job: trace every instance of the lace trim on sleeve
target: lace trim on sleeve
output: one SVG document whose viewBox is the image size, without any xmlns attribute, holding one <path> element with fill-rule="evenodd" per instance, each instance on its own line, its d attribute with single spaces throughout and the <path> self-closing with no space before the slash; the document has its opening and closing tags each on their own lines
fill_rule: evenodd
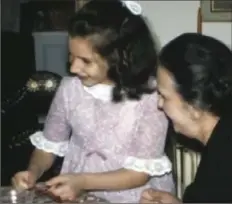
<svg viewBox="0 0 232 204">
<path fill-rule="evenodd" d="M 33 145 L 38 149 L 43 150 L 47 152 L 52 153 L 61 157 L 64 157 L 68 150 L 68 141 L 56 142 L 48 141 L 50 140 L 46 139 L 41 131 L 39 131 L 30 136 L 30 140 Z"/>
<path fill-rule="evenodd" d="M 123 167 L 127 169 L 129 169 L 140 172 L 144 172 L 150 175 L 151 176 L 161 176 L 172 171 L 172 165 L 170 161 L 167 156 L 162 156 L 161 158 L 153 159 L 141 159 L 134 157 L 128 157 L 125 161 Z"/>
</svg>

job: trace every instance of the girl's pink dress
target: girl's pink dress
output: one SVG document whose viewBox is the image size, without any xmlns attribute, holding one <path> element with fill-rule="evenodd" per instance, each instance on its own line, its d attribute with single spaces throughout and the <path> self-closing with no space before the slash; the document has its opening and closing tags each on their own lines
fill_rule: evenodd
<svg viewBox="0 0 232 204">
<path fill-rule="evenodd" d="M 171 172 L 171 165 L 164 153 L 164 148 L 168 123 L 163 113 L 157 109 L 157 94 L 146 95 L 139 101 L 127 101 L 120 103 L 114 103 L 109 100 L 112 87 L 107 85 L 99 85 L 89 88 L 83 86 L 77 77 L 65 77 L 62 81 L 51 106 L 48 114 L 43 132 L 37 132 L 30 136 L 31 143 L 38 149 L 41 149 L 47 152 L 51 152 L 59 156 L 64 156 L 64 162 L 62 168 L 61 173 L 76 172 L 101 172 L 112 171 L 123 168 L 131 169 L 137 171 L 145 172 L 151 175 L 150 181 L 144 186 L 134 189 L 119 191 L 112 191 L 92 192 L 97 196 L 101 197 L 115 203 L 138 202 L 142 191 L 146 188 L 152 187 L 158 189 L 170 192 L 174 190 Z"/>
</svg>

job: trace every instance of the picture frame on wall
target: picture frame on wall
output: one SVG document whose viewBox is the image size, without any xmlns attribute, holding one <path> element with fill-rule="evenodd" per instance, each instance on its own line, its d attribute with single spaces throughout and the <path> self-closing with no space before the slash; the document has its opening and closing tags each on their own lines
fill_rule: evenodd
<svg viewBox="0 0 232 204">
<path fill-rule="evenodd" d="M 228 0 L 201 0 L 201 6 L 202 16 L 202 20 L 208 22 L 232 22 L 232 1 Z"/>
<path fill-rule="evenodd" d="M 59 31 L 66 31 L 69 20 L 71 17 L 75 12 L 75 0 L 32 0 L 30 1 L 26 1 L 20 4 L 20 32 L 25 32 L 29 33 L 34 32 Z"/>
<path fill-rule="evenodd" d="M 75 0 L 75 11 L 78 11 L 82 6 L 83 8 L 83 5 L 89 1 L 91 0 Z"/>
</svg>

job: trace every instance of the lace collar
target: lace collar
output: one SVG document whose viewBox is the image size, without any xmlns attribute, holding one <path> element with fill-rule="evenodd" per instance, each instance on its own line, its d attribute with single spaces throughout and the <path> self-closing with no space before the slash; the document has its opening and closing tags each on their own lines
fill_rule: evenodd
<svg viewBox="0 0 232 204">
<path fill-rule="evenodd" d="M 112 93 L 113 87 L 112 85 L 102 84 L 98 84 L 96 85 L 95 85 L 91 87 L 89 87 L 83 86 L 84 90 L 93 96 L 94 98 L 107 102 L 111 101 L 112 97 Z"/>
</svg>

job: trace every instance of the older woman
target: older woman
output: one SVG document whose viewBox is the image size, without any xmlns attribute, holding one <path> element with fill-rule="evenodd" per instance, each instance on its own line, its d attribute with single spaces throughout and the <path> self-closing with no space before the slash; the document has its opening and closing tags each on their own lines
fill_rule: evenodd
<svg viewBox="0 0 232 204">
<path fill-rule="evenodd" d="M 231 50 L 222 43 L 211 37 L 193 33 L 187 33 L 179 36 L 167 44 L 162 50 L 160 56 L 160 65 L 157 75 L 157 87 L 160 94 L 159 105 L 171 120 L 173 124 L 175 131 L 183 134 L 190 138 L 194 138 L 198 140 L 205 146 L 202 154 L 202 158 L 198 168 L 194 182 L 186 188 L 183 198 L 183 202 L 219 202 L 232 202 L 232 54 Z M 169 193 L 150 189 L 146 189 L 141 196 L 141 203 L 180 203 L 181 201 Z"/>
</svg>

